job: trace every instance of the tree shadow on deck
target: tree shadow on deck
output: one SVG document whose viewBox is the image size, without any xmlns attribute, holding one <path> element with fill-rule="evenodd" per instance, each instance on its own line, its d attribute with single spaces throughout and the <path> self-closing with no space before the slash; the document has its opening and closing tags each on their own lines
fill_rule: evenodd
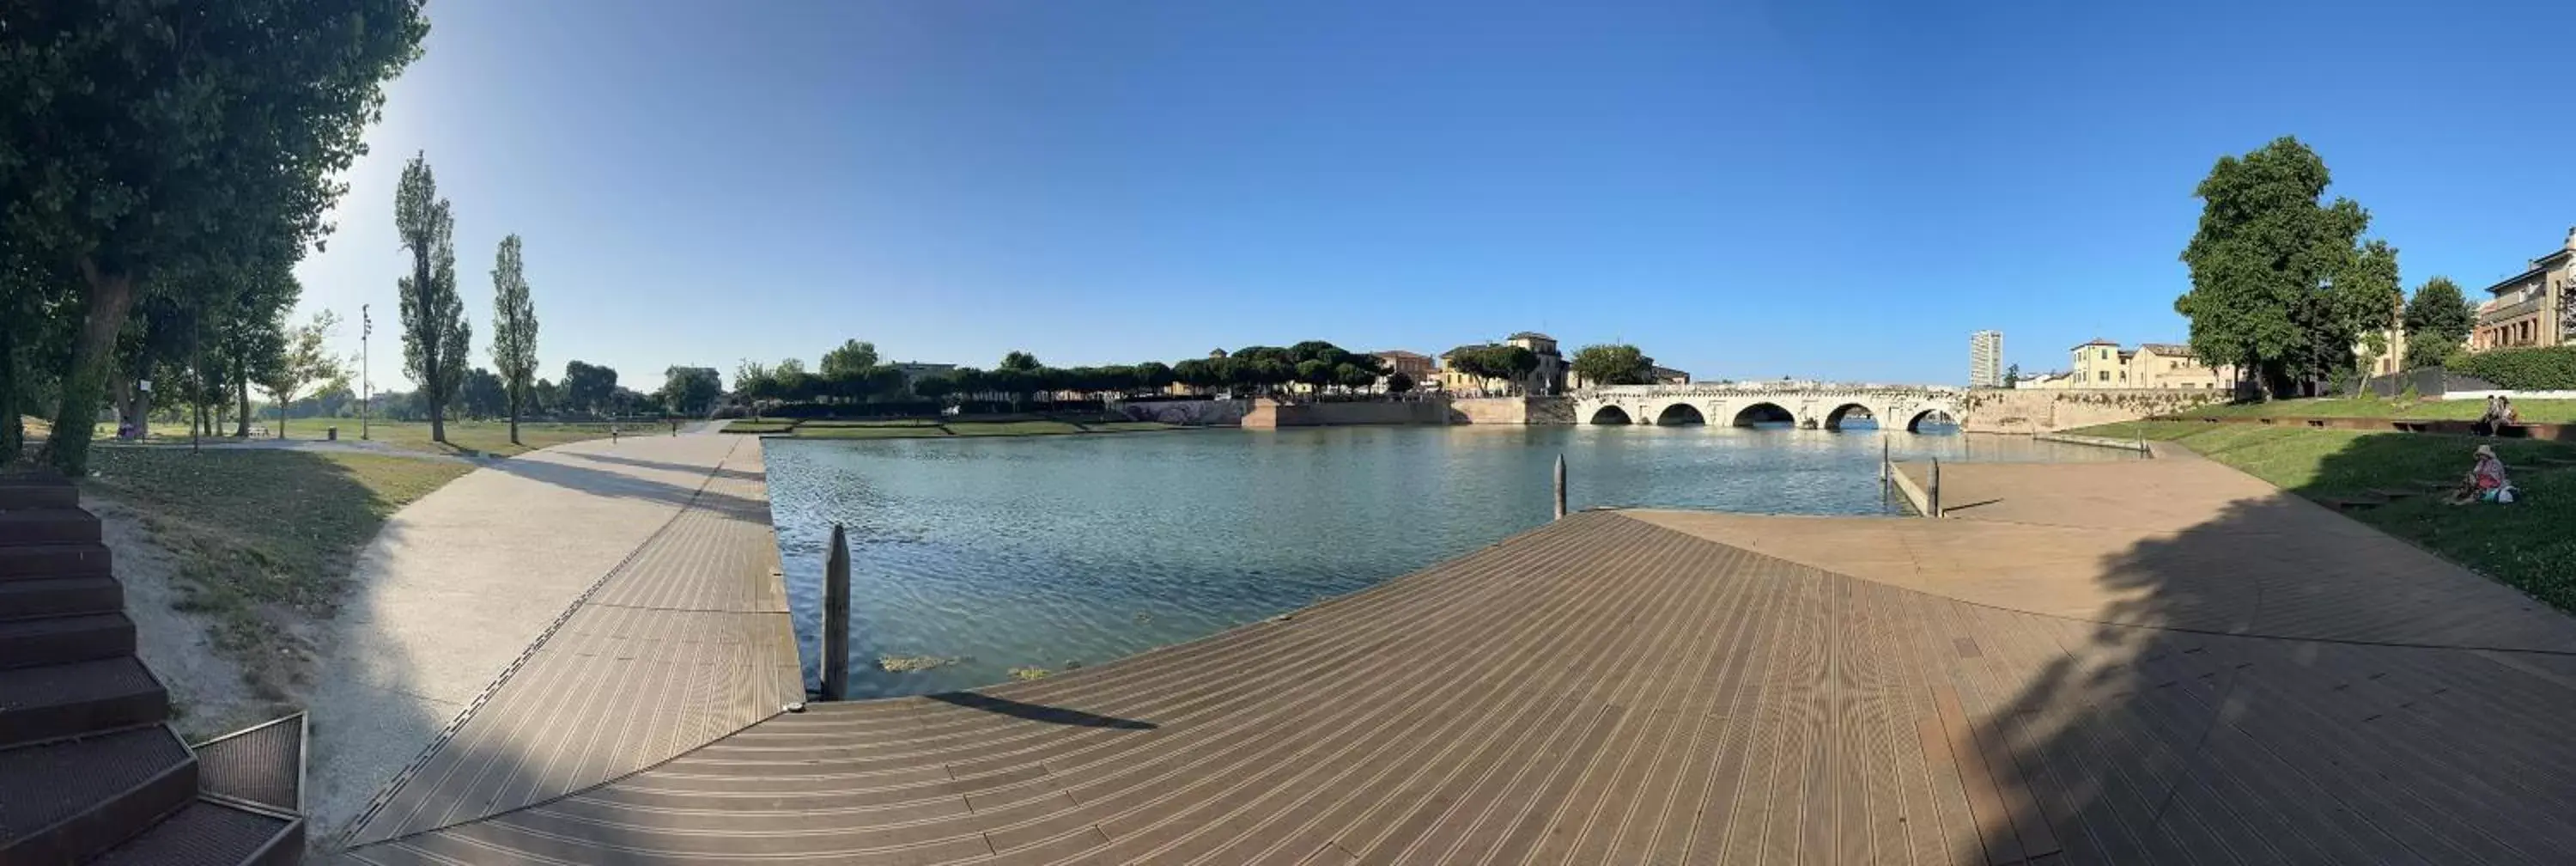
<svg viewBox="0 0 2576 866">
<path fill-rule="evenodd" d="M 567 452 L 568 456 L 587 461 L 678 473 L 707 472 L 703 467 L 606 454 Z M 719 466 L 711 473 L 719 478 L 748 481 L 762 480 L 764 476 L 760 473 Z"/>
<path fill-rule="evenodd" d="M 1078 710 L 1025 703 L 972 691 L 926 694 L 926 699 L 962 707 L 1000 714 L 1022 719 L 1060 725 L 1127 730 L 1156 730 L 1158 726 L 1150 722 L 1099 715 Z"/>
<path fill-rule="evenodd" d="M 2476 439 L 2387 433 L 2326 442 L 2307 483 L 2266 496 L 2234 500 L 2202 523 L 2148 536 L 2071 580 L 2094 580 L 2105 597 L 2095 614 L 2070 619 L 1981 608 L 1951 624 L 1986 647 L 2013 647 L 1985 658 L 1928 662 L 1936 682 L 1953 682 L 1965 697 L 1976 749 L 1997 795 L 1974 811 L 1975 837 L 1959 844 L 1998 863 L 2058 855 L 2042 862 L 2275 862 L 2544 863 L 2576 860 L 2576 752 L 2560 721 L 2576 713 L 2576 622 L 2534 599 L 2365 525 L 2404 526 L 2412 538 L 2461 553 L 2480 545 L 2567 545 L 2537 528 L 2571 506 L 2449 506 L 2423 488 L 2465 474 Z M 2531 503 L 2576 501 L 2576 471 L 2516 472 Z M 2576 449 L 2498 445 L 2509 465 Z M 2313 500 L 2372 501 L 2376 504 L 2342 514 Z M 2273 470 L 2269 451 L 2242 462 Z"/>
</svg>

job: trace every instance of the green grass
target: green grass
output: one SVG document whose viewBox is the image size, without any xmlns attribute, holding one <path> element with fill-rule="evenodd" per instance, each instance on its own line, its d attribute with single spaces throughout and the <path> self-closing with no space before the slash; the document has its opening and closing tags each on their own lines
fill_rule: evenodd
<svg viewBox="0 0 2576 866">
<path fill-rule="evenodd" d="M 2576 533 L 2567 530 L 2576 524 L 2576 444 L 2516 439 L 2186 422 L 2132 422 L 2068 431 L 2089 435 L 2171 441 L 2305 497 L 2322 501 L 2372 497 L 2374 490 L 2410 490 L 2419 492 L 2375 507 L 2342 511 L 2349 517 L 2416 544 L 2529 593 L 2562 610 L 2576 613 Z M 2422 492 L 2428 484 L 2455 484 L 2471 469 L 2474 447 L 2492 444 L 2523 497 L 2513 504 L 2448 505 L 2438 493 Z"/>
<path fill-rule="evenodd" d="M 90 489 L 135 509 L 147 531 L 177 559 L 178 607 L 209 615 L 216 648 L 241 661 L 256 695 L 275 702 L 303 672 L 293 653 L 293 624 L 332 614 L 340 603 L 350 563 L 394 511 L 475 468 L 467 464 L 380 455 L 262 450 L 210 450 L 199 453 L 167 448 L 103 448 L 92 451 Z"/>
<path fill-rule="evenodd" d="M 611 425 L 606 422 L 523 422 L 520 426 L 520 444 L 511 444 L 508 421 L 464 420 L 446 422 L 444 443 L 431 441 L 429 423 L 370 419 L 366 425 L 366 439 L 398 448 L 432 454 L 504 457 L 559 444 L 609 437 Z M 342 441 L 359 441 L 362 430 L 357 419 L 333 418 L 293 419 L 286 424 L 285 439 L 315 441 L 326 439 L 327 428 L 338 427 Z M 148 441 L 166 444 L 189 441 L 188 424 L 155 422 L 149 425 Z M 670 426 L 662 422 L 622 422 L 615 426 L 625 435 L 667 435 Z M 266 434 L 254 438 L 274 438 L 279 434 L 274 418 L 254 421 L 253 426 L 266 428 Z M 112 441 L 115 430 L 112 424 L 101 424 L 97 441 Z M 236 428 L 228 423 L 220 429 L 227 433 Z M 230 441 L 228 435 L 206 441 Z"/>
<path fill-rule="evenodd" d="M 760 422 L 744 420 L 735 420 L 726 423 L 722 430 L 727 433 L 748 434 L 785 433 L 797 426 L 795 422 L 785 421 Z"/>
<path fill-rule="evenodd" d="M 2484 400 L 2419 400 L 2360 398 L 2319 398 L 2274 401 L 2267 403 L 2224 404 L 2188 410 L 2177 414 L 2187 418 L 2220 417 L 2334 418 L 2339 417 L 2377 417 L 2428 420 L 2476 420 L 2484 414 Z M 2576 423 L 2576 400 L 2549 400 L 2533 399 L 2513 402 L 2523 421 L 2542 423 Z"/>
</svg>

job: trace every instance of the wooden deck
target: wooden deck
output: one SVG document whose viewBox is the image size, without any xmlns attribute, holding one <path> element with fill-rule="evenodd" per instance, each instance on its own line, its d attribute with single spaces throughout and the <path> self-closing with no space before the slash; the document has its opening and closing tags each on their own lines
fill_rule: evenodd
<svg viewBox="0 0 2576 866">
<path fill-rule="evenodd" d="M 653 666 L 551 639 L 363 827 L 352 857 L 371 863 L 1554 863 L 2560 863 L 2576 861 L 2576 749 L 2563 732 L 2576 707 L 2576 624 L 2547 611 L 2480 608 L 2500 629 L 2480 635 L 2434 603 L 2334 589 L 2338 571 L 2377 549 L 2319 547 L 2305 583 L 2268 573 L 2255 592 L 2230 594 L 2225 553 L 2164 551 L 2279 536 L 2260 522 L 2297 511 L 2253 508 L 2135 538 L 2109 553 L 2057 546 L 2043 563 L 1982 579 L 1950 538 L 1954 568 L 1897 568 L 1913 527 L 1970 521 L 1743 519 L 1660 512 L 1586 512 L 1370 590 L 1278 619 L 1049 679 L 953 695 L 819 705 L 800 713 L 759 712 L 795 664 L 733 640 L 690 643 L 680 629 L 710 611 L 626 620 L 621 635 L 670 654 Z M 748 558 L 720 556 L 736 573 L 683 566 L 724 546 L 714 541 L 633 564 L 665 579 L 754 580 Z M 2379 578 L 2432 586 L 2417 598 L 2496 602 L 2455 569 Z M 724 707 L 691 726 L 659 721 L 671 700 Z M 743 620 L 774 624 L 766 595 L 726 599 Z M 1840 558 L 1872 579 L 1791 560 Z M 690 687 L 654 681 L 679 668 L 697 675 Z M 615 576 L 573 615 L 607 603 Z"/>
</svg>

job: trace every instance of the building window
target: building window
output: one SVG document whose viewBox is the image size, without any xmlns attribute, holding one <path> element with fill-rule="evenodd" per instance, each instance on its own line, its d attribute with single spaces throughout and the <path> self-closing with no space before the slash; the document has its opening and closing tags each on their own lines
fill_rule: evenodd
<svg viewBox="0 0 2576 866">
<path fill-rule="evenodd" d="M 2110 377 L 2109 371 L 2097 371 L 2097 381 L 2109 381 Z"/>
</svg>

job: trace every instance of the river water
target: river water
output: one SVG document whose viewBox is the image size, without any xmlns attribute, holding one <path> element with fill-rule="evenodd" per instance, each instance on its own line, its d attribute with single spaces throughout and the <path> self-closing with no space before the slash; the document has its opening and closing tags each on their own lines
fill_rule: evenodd
<svg viewBox="0 0 2576 866">
<path fill-rule="evenodd" d="M 769 491 L 809 686 L 818 681 L 820 578 L 830 526 L 842 522 L 851 542 L 853 586 L 852 696 L 920 695 L 1010 680 L 1013 669 L 1094 664 L 1256 620 L 1367 587 L 1547 522 L 1553 461 L 1561 453 L 1568 463 L 1570 506 L 1658 506 L 1801 514 L 1885 514 L 1902 510 L 1876 479 L 1882 443 L 1900 460 L 1938 456 L 1945 461 L 2129 459 L 2123 452 L 2006 437 L 1719 427 L 1459 426 L 1184 431 L 1056 437 L 766 442 Z M 895 658 L 954 660 L 925 670 L 887 672 L 880 661 Z"/>
</svg>

